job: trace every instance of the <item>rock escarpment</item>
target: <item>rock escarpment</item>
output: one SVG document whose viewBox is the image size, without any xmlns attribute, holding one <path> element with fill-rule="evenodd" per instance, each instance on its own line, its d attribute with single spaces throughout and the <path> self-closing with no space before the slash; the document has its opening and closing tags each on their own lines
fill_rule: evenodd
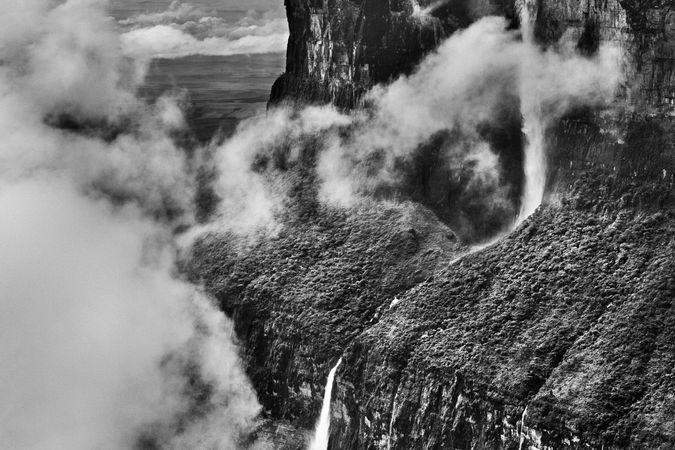
<svg viewBox="0 0 675 450">
<path fill-rule="evenodd" d="M 514 26 L 518 25 L 518 12 L 526 1 L 521 0 L 451 1 L 447 2 L 403 0 L 374 1 L 358 0 L 285 0 L 290 28 L 286 72 L 277 81 L 272 91 L 271 102 L 292 101 L 331 103 L 343 107 L 354 107 L 369 88 L 413 70 L 422 57 L 455 31 L 468 25 L 480 17 L 491 14 L 504 15 L 511 20 Z M 625 50 L 632 75 L 629 102 L 665 106 L 675 104 L 675 82 L 673 78 L 673 63 L 675 56 L 672 5 L 669 0 L 540 0 L 536 2 L 535 37 L 543 46 L 560 45 L 576 45 L 582 53 L 591 54 L 597 50 L 600 41 L 615 41 Z M 426 7 L 430 7 L 428 14 L 419 14 Z"/>
<path fill-rule="evenodd" d="M 492 13 L 512 12 L 513 8 L 493 0 L 477 6 L 469 1 L 458 1 L 440 5 L 429 15 L 420 14 L 421 8 L 440 3 L 432 0 L 411 1 L 405 0 L 371 1 L 337 0 L 285 0 L 289 23 L 290 37 L 288 46 L 286 72 L 275 82 L 270 100 L 273 104 L 285 101 L 309 103 L 332 103 L 340 107 L 351 108 L 357 105 L 366 91 L 375 84 L 390 81 L 401 74 L 411 72 L 424 55 L 431 51 L 445 38 L 458 29 L 465 27 L 478 17 Z"/>
<path fill-rule="evenodd" d="M 330 449 L 367 449 L 674 448 L 675 442 L 675 194 L 673 8 L 668 0 L 536 1 L 535 36 L 541 47 L 570 46 L 592 55 L 602 40 L 613 40 L 625 50 L 628 79 L 611 111 L 575 110 L 546 131 L 550 175 L 547 201 L 529 220 L 490 247 L 471 253 L 436 212 L 416 202 L 371 203 L 347 212 L 318 205 L 311 189 L 298 190 L 297 206 L 285 218 L 284 232 L 240 249 L 226 236 L 213 236 L 198 243 L 190 269 L 234 319 L 250 375 L 269 416 L 309 429 L 318 415 L 326 376 L 339 357 L 343 357 L 334 392 Z M 479 9 L 439 9 L 425 26 L 416 22 L 410 2 L 286 0 L 291 28 L 287 73 L 274 85 L 273 101 L 293 99 L 353 107 L 367 87 L 407 71 L 444 36 L 487 11 L 513 15 L 520 5 L 489 3 Z"/>
<path fill-rule="evenodd" d="M 626 81 L 612 110 L 601 113 L 589 111 L 576 111 L 551 126 L 547 133 L 550 191 L 567 190 L 585 174 L 611 174 L 614 185 L 631 185 L 636 192 L 644 191 L 657 179 L 672 180 L 675 169 L 673 118 L 675 114 L 675 16 L 671 2 L 660 0 L 615 0 L 599 2 L 590 1 L 584 2 L 557 1 L 539 2 L 534 34 L 542 46 L 576 46 L 581 53 L 592 55 L 601 42 L 611 42 L 623 51 Z"/>
<path fill-rule="evenodd" d="M 591 0 L 581 1 L 562 0 L 538 2 L 539 6 L 536 19 L 535 36 L 542 45 L 561 45 L 574 43 L 582 53 L 591 54 L 596 51 L 601 41 L 613 42 L 622 48 L 626 57 L 626 68 L 628 72 L 627 101 L 632 105 L 648 106 L 665 111 L 672 110 L 675 100 L 675 79 L 672 74 L 675 69 L 675 19 L 673 15 L 673 6 L 671 0 L 617 0 L 597 1 Z"/>
</svg>

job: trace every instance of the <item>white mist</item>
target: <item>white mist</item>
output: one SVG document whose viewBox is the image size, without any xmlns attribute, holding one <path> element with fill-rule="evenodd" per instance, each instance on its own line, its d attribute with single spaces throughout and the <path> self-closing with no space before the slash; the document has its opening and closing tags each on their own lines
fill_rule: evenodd
<svg viewBox="0 0 675 450">
<path fill-rule="evenodd" d="M 519 449 L 517 450 L 522 450 L 523 445 L 526 439 L 525 424 L 525 419 L 527 415 L 527 407 L 525 407 L 521 417 L 520 430 L 520 434 Z"/>
<path fill-rule="evenodd" d="M 320 418 L 315 429 L 315 433 L 309 446 L 309 450 L 326 450 L 328 446 L 330 423 L 330 410 L 333 384 L 336 372 L 342 361 L 341 357 L 336 365 L 332 369 L 329 374 L 326 385 L 325 390 Z"/>
</svg>

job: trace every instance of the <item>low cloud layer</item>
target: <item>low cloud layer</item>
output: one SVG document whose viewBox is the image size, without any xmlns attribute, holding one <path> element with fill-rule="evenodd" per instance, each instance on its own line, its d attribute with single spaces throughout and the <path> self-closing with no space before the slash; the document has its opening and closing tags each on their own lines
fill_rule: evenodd
<svg viewBox="0 0 675 450">
<path fill-rule="evenodd" d="M 219 16 L 217 11 L 212 11 L 196 5 L 173 1 L 166 11 L 140 14 L 124 20 L 120 23 L 128 30 L 121 36 L 125 54 L 136 57 L 153 58 L 174 58 L 192 55 L 204 55 L 225 56 L 239 54 L 276 53 L 285 51 L 288 39 L 288 26 L 285 18 L 276 14 L 268 14 L 251 11 L 243 17 L 235 19 L 227 19 Z"/>
<path fill-rule="evenodd" d="M 194 286 L 181 279 L 175 270 L 176 230 L 193 225 L 195 187 L 193 163 L 171 137 L 185 124 L 177 100 L 164 96 L 151 106 L 134 96 L 145 71 L 143 63 L 125 56 L 116 23 L 105 15 L 106 2 L 95 0 L 29 0 L 6 5 L 0 18 L 0 268 L 0 397 L 0 442 L 9 449 L 118 449 L 138 447 L 236 449 L 254 426 L 260 407 L 240 363 L 230 321 Z"/>
<path fill-rule="evenodd" d="M 0 223 L 0 253 L 2 296 L 0 323 L 2 331 L 0 383 L 3 400 L 0 435 L 5 446 L 24 449 L 113 449 L 132 448 L 143 439 L 161 444 L 161 448 L 236 448 L 237 438 L 258 411 L 257 403 L 237 360 L 230 324 L 193 287 L 172 277 L 171 257 L 152 223 L 136 207 L 114 208 L 106 200 L 92 201 L 78 193 L 70 181 L 55 174 L 0 187 L 0 211 L 7 213 Z M 205 406 L 194 400 L 208 389 L 214 390 Z M 203 391 L 192 392 L 195 380 L 203 384 Z M 199 407 L 204 411 L 195 416 L 189 411 Z M 177 426 L 184 419 L 186 426 Z"/>
</svg>

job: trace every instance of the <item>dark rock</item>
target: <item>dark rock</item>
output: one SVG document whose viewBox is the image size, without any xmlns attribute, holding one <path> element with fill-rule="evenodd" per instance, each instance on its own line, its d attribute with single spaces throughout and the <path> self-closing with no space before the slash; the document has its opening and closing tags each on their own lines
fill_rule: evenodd
<svg viewBox="0 0 675 450">
<path fill-rule="evenodd" d="M 375 84 L 390 81 L 402 74 L 410 73 L 421 59 L 454 31 L 467 26 L 477 17 L 491 12 L 500 14 L 503 9 L 502 2 L 492 1 L 481 8 L 472 7 L 470 1 L 464 0 L 448 2 L 437 9 L 432 16 L 423 20 L 413 15 L 413 3 L 406 0 L 285 0 L 289 22 L 290 36 L 288 47 L 286 72 L 274 84 L 270 100 L 271 104 L 300 101 L 304 103 L 331 103 L 344 108 L 352 108 L 359 103 L 364 93 Z M 419 5 L 425 6 L 435 2 L 431 0 L 420 0 Z"/>
</svg>

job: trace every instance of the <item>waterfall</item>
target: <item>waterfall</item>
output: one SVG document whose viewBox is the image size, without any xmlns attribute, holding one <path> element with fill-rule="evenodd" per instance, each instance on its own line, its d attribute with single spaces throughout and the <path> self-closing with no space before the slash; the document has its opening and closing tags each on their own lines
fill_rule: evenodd
<svg viewBox="0 0 675 450">
<path fill-rule="evenodd" d="M 391 416 L 389 426 L 387 441 L 387 450 L 391 450 L 393 430 L 395 419 L 397 392 L 394 396 L 393 403 L 392 401 Z"/>
<path fill-rule="evenodd" d="M 530 43 L 534 42 L 534 27 L 538 11 L 538 0 L 520 0 L 520 14 L 521 28 L 525 42 Z"/>
<path fill-rule="evenodd" d="M 326 450 L 328 446 L 330 423 L 330 411 L 332 390 L 336 371 L 342 362 L 342 358 L 340 358 L 336 365 L 333 367 L 328 376 L 323 401 L 320 418 L 316 426 L 315 432 L 308 450 Z"/>
<path fill-rule="evenodd" d="M 521 418 L 520 435 L 519 450 L 522 450 L 523 442 L 524 444 L 526 436 L 525 433 L 525 420 L 527 413 L 527 408 L 526 406 L 522 414 Z"/>
<path fill-rule="evenodd" d="M 521 69 L 521 81 L 520 86 L 521 96 L 521 111 L 523 118 L 523 132 L 527 139 L 524 155 L 524 173 L 525 177 L 520 209 L 517 220 L 517 224 L 521 223 L 531 215 L 541 203 L 543 199 L 546 180 L 546 161 L 544 135 L 545 129 L 539 96 L 536 90 L 536 81 L 531 78 L 536 71 L 530 69 L 530 61 L 524 60 Z M 537 14 L 537 0 L 522 0 L 520 7 L 521 28 L 524 42 L 528 45 L 535 45 L 534 38 L 534 25 Z"/>
<path fill-rule="evenodd" d="M 524 171 L 525 177 L 520 209 L 517 222 L 521 223 L 531 215 L 543 201 L 546 179 L 546 158 L 544 146 L 544 124 L 541 118 L 541 109 L 539 104 L 532 98 L 532 94 L 528 94 L 521 97 L 522 107 L 522 112 L 524 120 L 523 132 L 527 138 L 524 157 Z"/>
</svg>

